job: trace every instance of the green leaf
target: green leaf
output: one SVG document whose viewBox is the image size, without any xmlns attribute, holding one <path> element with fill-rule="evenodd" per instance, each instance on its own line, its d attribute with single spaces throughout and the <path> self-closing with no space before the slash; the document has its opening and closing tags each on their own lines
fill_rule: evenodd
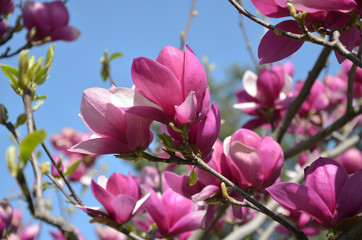
<svg viewBox="0 0 362 240">
<path fill-rule="evenodd" d="M 174 144 L 173 140 L 169 135 L 165 134 L 157 134 L 157 135 L 161 140 L 163 144 L 166 148 L 168 150 L 172 152 L 177 152 L 178 150 L 176 146 Z"/>
<path fill-rule="evenodd" d="M 47 99 L 47 96 L 45 95 L 36 95 L 33 100 L 34 101 L 41 99 Z"/>
<path fill-rule="evenodd" d="M 54 50 L 55 44 L 52 44 L 49 48 L 47 52 L 47 55 L 45 61 L 45 65 L 43 65 L 49 69 L 51 66 L 53 62 Z"/>
<path fill-rule="evenodd" d="M 0 104 L 0 124 L 5 124 L 7 122 L 8 118 L 8 112 L 6 108 L 3 104 Z"/>
<path fill-rule="evenodd" d="M 22 114 L 20 114 L 17 118 L 16 123 L 14 127 L 16 128 L 22 125 L 26 122 L 26 114 L 24 113 Z"/>
<path fill-rule="evenodd" d="M 79 159 L 70 166 L 65 173 L 65 176 L 68 176 L 75 172 L 78 167 L 80 164 L 82 160 L 82 158 Z"/>
<path fill-rule="evenodd" d="M 44 105 L 44 101 L 40 100 L 36 102 L 32 108 L 32 110 L 33 112 L 39 109 L 39 108 L 43 103 Z"/>
<path fill-rule="evenodd" d="M 194 171 L 195 167 L 194 167 L 191 172 L 189 177 L 188 186 L 192 186 L 193 185 L 197 182 L 198 178 L 197 173 Z"/>
<path fill-rule="evenodd" d="M 28 160 L 36 146 L 43 142 L 46 137 L 46 132 L 43 130 L 37 130 L 27 135 L 20 144 L 19 146 L 20 148 L 20 157 L 25 166 Z"/>
<path fill-rule="evenodd" d="M 110 61 L 111 60 L 122 57 L 124 54 L 120 52 L 115 52 L 117 53 L 113 53 L 110 57 Z"/>
<path fill-rule="evenodd" d="M 51 183 L 49 182 L 44 182 L 42 186 L 42 191 L 44 192 L 49 185 L 51 185 Z"/>
<path fill-rule="evenodd" d="M 16 88 L 17 86 L 18 88 L 18 69 L 15 68 L 5 64 L 0 64 L 2 70 L 5 75 L 12 81 Z"/>
<path fill-rule="evenodd" d="M 16 150 L 15 146 L 10 146 L 6 151 L 6 156 L 5 154 L 7 168 L 8 168 L 10 175 L 15 178 L 17 174 L 18 168 L 18 166 L 16 162 L 15 163 Z"/>
<path fill-rule="evenodd" d="M 32 80 L 32 81 L 36 80 L 34 78 L 34 75 L 37 75 L 35 74 L 43 68 L 41 68 L 42 66 L 42 62 L 44 58 L 45 57 L 41 57 L 33 64 L 29 64 L 30 66 L 29 71 L 28 69 L 27 75 L 28 79 Z"/>
</svg>

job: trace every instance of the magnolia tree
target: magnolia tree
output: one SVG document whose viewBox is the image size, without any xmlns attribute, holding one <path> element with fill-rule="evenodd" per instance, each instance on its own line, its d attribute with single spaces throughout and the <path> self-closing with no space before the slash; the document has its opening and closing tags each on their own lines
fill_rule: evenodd
<svg viewBox="0 0 362 240">
<path fill-rule="evenodd" d="M 209 65 L 199 61 L 198 51 L 185 43 L 192 18 L 196 15 L 193 0 L 186 30 L 181 35 L 181 47 L 165 46 L 155 60 L 144 56 L 133 59 L 131 70 L 133 88 L 117 87 L 111 75 L 110 62 L 123 54 L 105 54 L 101 61 L 103 79 L 112 81 L 110 89 L 98 88 L 85 89 L 80 104 L 81 118 L 92 133 L 83 133 L 67 128 L 49 138 L 55 152 L 48 149 L 45 130 L 37 130 L 33 113 L 40 106 L 39 100 L 45 98 L 36 93 L 38 87 L 46 82 L 54 54 L 54 45 L 50 46 L 47 55 L 38 59 L 29 56 L 28 48 L 43 47 L 48 43 L 60 40 L 75 41 L 81 32 L 69 25 L 69 15 L 65 1 L 44 2 L 0 0 L 0 45 L 11 44 L 13 35 L 27 30 L 25 44 L 16 50 L 3 48 L 0 57 L 4 59 L 15 55 L 19 56 L 19 66 L 1 65 L 2 72 L 9 78 L 12 89 L 22 99 L 25 113 L 20 115 L 14 123 L 9 120 L 7 111 L 17 111 L 0 104 L 0 122 L 12 135 L 16 144 L 8 148 L 6 155 L 6 166 L 11 176 L 17 181 L 21 194 L 17 199 L 23 202 L 32 217 L 55 227 L 46 239 L 85 239 L 75 225 L 51 210 L 45 193 L 52 185 L 63 195 L 67 204 L 89 216 L 90 223 L 96 223 L 96 233 L 99 239 L 254 239 L 283 238 L 360 239 L 362 235 L 362 155 L 360 151 L 362 78 L 361 39 L 361 2 L 356 0 L 322 0 L 318 1 L 296 0 L 254 0 L 250 1 L 262 15 L 256 16 L 245 9 L 241 2 L 230 0 L 228 4 L 243 17 L 249 18 L 268 30 L 261 40 L 258 49 L 259 65 L 255 69 L 245 71 L 242 78 L 243 88 L 234 92 L 237 102 L 233 105 L 235 112 L 242 111 L 247 120 L 225 139 L 218 139 L 228 116 L 223 116 L 208 87 Z M 11 199 L 5 198 L 0 203 L 0 236 L 4 239 L 35 239 L 39 234 L 39 224 L 27 225 L 22 223 L 22 212 L 14 207 Z M 294 68 L 293 62 L 275 63 L 297 52 L 305 41 L 320 45 L 323 49 L 305 81 L 294 81 Z M 140 168 L 139 174 L 124 175 L 113 169 L 108 179 L 103 175 L 93 176 L 91 170 L 100 155 L 111 154 L 116 158 L 131 161 Z M 340 65 L 338 73 L 317 79 L 332 51 Z M 74 184 L 81 184 L 91 191 L 98 204 L 89 207 L 82 200 L 82 194 L 74 190 Z M 28 134 L 21 139 L 18 134 L 17 128 L 26 123 Z M 7 24 L 16 7 L 21 11 L 13 25 Z M 277 25 L 270 24 L 268 18 L 282 18 Z M 34 173 L 25 175 L 24 170 L 29 164 Z M 44 152 L 47 159 L 40 161 L 38 151 Z"/>
</svg>

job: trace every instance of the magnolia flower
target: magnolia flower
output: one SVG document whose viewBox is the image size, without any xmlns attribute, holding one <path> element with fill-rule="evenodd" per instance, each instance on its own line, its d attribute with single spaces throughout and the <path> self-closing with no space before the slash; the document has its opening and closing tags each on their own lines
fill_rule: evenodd
<svg viewBox="0 0 362 240">
<path fill-rule="evenodd" d="M 40 226 L 36 224 L 34 225 L 30 225 L 24 228 L 21 233 L 20 240 L 31 240 L 35 239 L 40 232 Z"/>
<path fill-rule="evenodd" d="M 119 107 L 128 108 L 127 112 L 134 113 L 165 124 L 173 123 L 178 127 L 189 124 L 193 124 L 202 119 L 208 112 L 210 99 L 209 92 L 206 85 L 206 75 L 202 65 L 187 44 L 185 52 L 173 47 L 167 46 L 160 52 L 157 59 L 153 60 L 145 57 L 141 57 L 134 59 L 131 70 L 131 74 L 135 87 L 131 89 L 119 88 L 112 89 L 112 103 Z"/>
<path fill-rule="evenodd" d="M 14 11 L 15 3 L 11 0 L 0 0 L 0 16 L 3 16 L 9 13 L 12 13 Z"/>
<path fill-rule="evenodd" d="M 152 190 L 147 206 L 147 213 L 151 216 L 153 221 L 157 224 L 157 229 L 158 233 L 165 237 L 172 237 L 177 236 L 183 233 L 189 232 L 201 228 L 201 221 L 206 211 L 195 211 L 195 207 L 192 201 L 182 196 L 168 188 L 162 195 L 162 197 L 160 197 Z"/>
<path fill-rule="evenodd" d="M 77 39 L 80 34 L 79 30 L 73 27 L 68 25 L 69 21 L 69 14 L 67 10 L 63 1 L 44 2 L 44 3 L 37 2 L 31 1 L 26 1 L 22 10 L 23 19 L 24 25 L 29 31 L 27 38 L 32 38 L 28 40 L 34 41 L 43 40 L 47 37 L 50 37 L 50 41 L 63 40 L 68 41 L 72 41 Z M 35 27 L 35 32 L 34 36 L 30 36 L 30 31 Z"/>
<path fill-rule="evenodd" d="M 215 102 L 211 107 L 209 113 L 202 119 L 198 122 L 194 124 L 187 127 L 188 131 L 188 143 L 192 145 L 197 147 L 201 154 L 199 157 L 203 159 L 203 161 L 207 162 L 211 160 L 212 154 L 212 149 L 213 145 L 217 139 L 220 131 L 221 123 L 221 118 L 220 114 L 219 109 Z M 168 132 L 177 144 L 182 142 L 183 140 L 179 132 L 175 132 L 170 126 L 167 129 Z"/>
<path fill-rule="evenodd" d="M 281 182 L 273 185 L 266 189 L 274 199 L 287 208 L 300 211 L 310 216 L 327 228 L 337 226 L 343 219 L 357 215 L 362 211 L 362 170 L 358 171 L 349 177 L 347 171 L 338 163 L 332 159 L 324 158 L 319 158 L 310 165 L 305 171 L 305 185 L 288 182 Z"/>
<path fill-rule="evenodd" d="M 335 159 L 346 169 L 346 170 L 348 174 L 352 174 L 356 172 L 361 169 L 362 169 L 362 154 L 360 150 L 356 148 L 351 148 L 347 150 L 342 154 L 342 155 Z"/>
<path fill-rule="evenodd" d="M 276 18 L 291 16 L 287 4 L 289 1 L 294 6 L 297 12 L 307 11 L 308 13 L 305 18 L 305 24 L 309 31 L 314 32 L 316 23 L 319 29 L 325 29 L 342 28 L 350 22 L 351 18 L 351 12 L 356 12 L 360 11 L 355 0 L 323 0 L 319 1 L 301 0 L 295 0 L 291 1 L 283 0 L 252 0 L 252 2 L 257 9 L 263 14 L 269 17 Z M 298 41 L 284 36 L 278 35 L 272 30 L 269 30 L 264 36 L 261 41 L 258 49 L 259 63 L 262 64 L 278 61 L 287 57 L 294 53 L 303 45 L 304 41 Z M 360 36 L 358 26 L 354 26 L 346 31 L 344 31 L 339 39 L 346 48 L 350 51 L 354 48 L 353 47 L 359 44 Z M 287 20 L 275 25 L 276 28 L 293 33 L 302 34 L 303 32 L 299 27 L 296 21 L 292 20 Z M 337 59 L 340 63 L 344 61 L 345 58 L 335 52 Z"/>
<path fill-rule="evenodd" d="M 231 136 L 227 137 L 224 141 L 224 150 L 225 154 L 230 160 L 230 170 L 234 180 L 239 187 L 248 188 L 252 188 L 258 191 L 261 191 L 275 183 L 280 176 L 283 165 L 284 159 L 283 151 L 278 143 L 268 136 L 265 136 L 261 138 L 255 133 L 247 129 L 240 129 Z"/>
<path fill-rule="evenodd" d="M 117 154 L 126 153 L 130 153 L 138 149 L 143 150 L 147 149 L 152 141 L 153 137 L 152 131 L 150 129 L 151 120 L 126 112 L 111 103 L 110 94 L 108 90 L 100 88 L 91 88 L 84 91 L 81 104 L 82 119 L 94 134 L 91 139 L 82 142 L 72 147 L 69 151 L 85 154 L 109 154 L 113 153 Z"/>
<path fill-rule="evenodd" d="M 149 196 L 149 193 L 140 199 L 139 187 L 131 175 L 127 177 L 119 173 L 113 173 L 109 179 L 102 175 L 98 177 L 97 183 L 92 179 L 91 186 L 91 190 L 93 194 L 99 202 L 103 205 L 104 209 L 77 206 L 81 209 L 92 215 L 99 215 L 108 217 L 120 224 L 128 222 L 131 218 L 139 213 L 144 210 L 144 205 Z"/>
<path fill-rule="evenodd" d="M 97 225 L 95 228 L 96 233 L 99 239 L 100 240 L 126 240 L 127 238 L 127 236 L 121 233 L 110 227 L 102 225 Z"/>
<path fill-rule="evenodd" d="M 353 89 L 353 94 L 354 98 L 361 98 L 362 96 L 362 69 L 358 67 L 357 68 L 355 73 Z M 352 62 L 348 60 L 349 61 L 345 61 L 342 66 L 342 72 L 340 75 L 340 76 L 346 83 L 347 85 L 348 79 L 348 75 L 350 70 L 352 66 Z"/>
<path fill-rule="evenodd" d="M 11 223 L 11 222 L 13 215 L 13 209 L 11 205 L 7 202 L 5 201 L 1 201 L 0 204 L 0 218 L 6 227 L 8 227 Z"/>
<path fill-rule="evenodd" d="M 288 107 L 293 98 L 288 97 L 291 87 L 292 80 L 290 75 L 288 73 L 293 74 L 293 66 L 288 65 L 284 66 L 279 66 L 277 65 L 270 69 L 262 69 L 258 76 L 254 73 L 248 70 L 244 73 L 242 81 L 244 88 L 237 91 L 236 95 L 239 102 L 233 107 L 240 109 L 246 113 L 257 117 L 247 122 L 243 127 L 253 129 L 258 127 L 263 124 L 274 122 L 278 122 L 282 117 L 282 111 Z"/>
<path fill-rule="evenodd" d="M 50 235 L 52 236 L 52 240 L 66 240 L 68 239 L 64 237 L 61 231 L 52 232 L 51 230 Z M 76 233 L 79 240 L 86 240 L 81 234 L 79 230 L 77 229 L 76 228 Z"/>
<path fill-rule="evenodd" d="M 3 21 L 0 21 L 0 38 L 7 32 L 8 28 L 7 24 Z"/>
</svg>

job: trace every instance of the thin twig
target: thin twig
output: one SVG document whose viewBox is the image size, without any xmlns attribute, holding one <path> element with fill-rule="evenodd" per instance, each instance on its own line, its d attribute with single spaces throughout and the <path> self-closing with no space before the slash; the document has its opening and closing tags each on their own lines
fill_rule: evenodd
<svg viewBox="0 0 362 240">
<path fill-rule="evenodd" d="M 309 95 L 312 87 L 318 76 L 323 68 L 324 68 L 331 50 L 331 49 L 325 47 L 322 51 L 317 60 L 313 68 L 309 73 L 307 78 L 301 90 L 296 98 L 289 107 L 287 112 L 283 119 L 271 136 L 275 139 L 280 143 L 283 137 L 291 123 L 293 119 L 306 99 Z"/>
<path fill-rule="evenodd" d="M 52 163 L 56 168 L 61 177 L 67 186 L 73 197 L 76 201 L 77 202 L 76 205 L 79 205 L 84 206 L 84 204 L 80 198 L 78 196 L 71 185 L 61 169 L 57 167 L 57 164 L 46 145 L 43 143 L 42 142 L 42 147 L 46 153 L 48 157 L 51 161 Z"/>
<path fill-rule="evenodd" d="M 238 194 L 244 198 L 256 207 L 261 212 L 278 222 L 286 228 L 292 233 L 294 234 L 297 239 L 308 239 L 304 232 L 298 229 L 292 224 L 284 218 L 265 207 L 265 206 L 249 195 L 244 191 L 228 179 L 219 173 L 209 166 L 200 158 L 194 154 L 191 148 L 187 145 L 182 145 L 182 153 L 193 160 L 195 166 L 199 168 L 208 172 L 219 179 L 234 190 Z"/>
<path fill-rule="evenodd" d="M 340 118 L 333 123 L 308 139 L 304 141 L 299 143 L 294 147 L 286 151 L 284 155 L 285 159 L 291 158 L 293 156 L 303 151 L 308 149 L 315 144 L 320 141 L 332 134 L 335 131 L 339 129 L 349 122 L 351 120 L 361 114 L 362 114 L 362 105 L 361 105 L 358 110 L 351 112 L 353 113 L 347 112 Z"/>
<path fill-rule="evenodd" d="M 327 47 L 336 51 L 343 56 L 348 59 L 355 63 L 360 67 L 362 67 L 362 60 L 355 55 L 351 52 L 347 50 L 343 44 L 339 41 L 340 31 L 342 30 L 336 30 L 331 33 L 332 39 L 331 41 L 324 39 L 318 37 L 310 32 L 302 34 L 297 34 L 285 31 L 281 29 L 276 28 L 275 26 L 260 19 L 244 9 L 243 7 L 234 0 L 228 0 L 239 12 L 241 14 L 247 17 L 253 21 L 268 29 L 272 31 L 276 31 L 282 35 L 298 41 L 308 41 L 320 45 Z"/>
<path fill-rule="evenodd" d="M 257 70 L 261 67 L 260 66 L 254 53 L 252 47 L 250 40 L 249 41 L 248 33 L 245 26 L 244 22 L 243 15 L 240 14 L 239 17 L 239 24 L 243 37 L 244 37 L 247 50 L 254 65 L 256 70 Z"/>
<path fill-rule="evenodd" d="M 185 44 L 189 31 L 192 21 L 195 16 L 195 6 L 196 0 L 192 0 L 190 8 L 189 16 L 187 22 L 186 27 L 185 25 L 185 30 L 181 32 L 181 40 L 180 49 L 183 50 L 184 50 L 185 46 Z"/>
</svg>

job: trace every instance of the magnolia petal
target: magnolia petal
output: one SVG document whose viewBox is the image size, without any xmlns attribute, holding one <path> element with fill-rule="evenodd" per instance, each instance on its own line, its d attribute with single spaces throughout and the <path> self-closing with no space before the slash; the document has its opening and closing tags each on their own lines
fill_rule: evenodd
<svg viewBox="0 0 362 240">
<path fill-rule="evenodd" d="M 259 64 L 264 64 L 278 61 L 283 59 L 293 54 L 303 45 L 304 41 L 298 41 L 284 36 L 278 35 L 273 31 L 269 30 L 263 37 L 259 45 L 258 52 Z M 298 26 L 297 22 L 292 20 L 288 20 L 280 23 L 274 27 L 290 32 L 300 34 L 302 33 L 301 29 Z"/>
<path fill-rule="evenodd" d="M 173 225 L 169 231 L 169 235 L 171 236 L 175 236 L 181 233 L 182 233 L 195 230 L 201 228 L 201 223 L 206 211 L 195 211 L 197 212 L 193 212 L 189 213 L 183 217 Z"/>
<path fill-rule="evenodd" d="M 111 204 L 114 210 L 115 214 L 115 219 L 117 223 L 122 224 L 130 220 L 132 216 L 132 213 L 136 205 L 136 200 L 133 198 L 126 195 L 120 194 L 122 195 L 119 195 L 113 200 Z"/>
<path fill-rule="evenodd" d="M 181 83 L 177 79 L 173 73 L 168 68 L 157 62 L 151 59 L 144 57 L 140 57 L 135 59 L 134 59 L 132 64 L 131 75 L 137 91 L 138 91 L 145 97 L 152 102 L 160 106 L 167 115 L 173 115 L 175 111 L 174 106 L 180 105 L 184 100 L 182 88 Z M 172 94 L 169 94 L 171 90 Z"/>
<path fill-rule="evenodd" d="M 259 145 L 261 139 L 259 135 L 256 133 L 250 130 L 246 129 L 238 129 L 232 136 L 230 142 L 239 141 L 245 145 L 251 147 L 255 149 L 257 149 Z"/>
<path fill-rule="evenodd" d="M 44 6 L 50 14 L 49 15 L 51 20 L 52 26 L 55 29 L 65 26 L 69 23 L 69 14 L 65 6 L 65 3 L 61 1 L 54 1 L 52 2 L 47 2 L 43 3 Z"/>
<path fill-rule="evenodd" d="M 264 15 L 269 17 L 276 18 L 283 17 L 291 15 L 290 14 L 289 10 L 287 8 L 283 8 L 278 5 L 274 0 L 273 1 L 267 0 L 251 0 L 252 4 Z"/>
<path fill-rule="evenodd" d="M 195 201 L 205 201 L 211 198 L 216 194 L 221 192 L 220 187 L 213 185 L 208 185 L 200 192 L 192 196 L 192 200 Z"/>
<path fill-rule="evenodd" d="M 184 77 L 184 73 L 185 67 L 184 69 L 185 59 L 185 52 L 177 48 L 170 46 L 165 46 L 161 51 L 158 56 L 156 60 L 158 62 L 166 67 L 174 74 L 178 81 L 182 84 Z"/>
<path fill-rule="evenodd" d="M 104 208 L 96 207 L 84 207 L 80 205 L 75 205 L 75 207 L 80 209 L 91 215 L 96 216 L 101 216 L 108 217 L 108 214 Z"/>
<path fill-rule="evenodd" d="M 146 207 L 147 201 L 149 198 L 151 194 L 152 193 L 147 193 L 147 194 L 137 201 L 136 205 L 132 213 L 133 216 L 137 215 L 143 211 L 144 211 Z"/>
<path fill-rule="evenodd" d="M 290 2 L 294 6 L 297 11 L 302 11 L 300 12 L 306 11 L 309 13 L 313 13 L 321 11 L 347 11 L 351 10 L 356 6 L 356 2 L 353 0 L 321 0 L 317 1 L 313 0 L 288 0 L 290 1 L 282 0 L 274 0 L 278 5 L 285 8 L 288 5 L 285 3 Z"/>
<path fill-rule="evenodd" d="M 176 110 L 175 117 L 175 121 L 181 126 L 193 121 L 196 117 L 197 105 L 197 100 L 194 91 L 191 91 L 185 100 L 181 105 L 177 106 L 175 106 L 175 112 Z"/>
<path fill-rule="evenodd" d="M 263 164 L 264 166 L 263 160 L 259 154 L 255 149 L 245 145 L 241 142 L 237 141 L 231 142 L 230 150 L 229 155 L 230 153 L 230 158 L 236 165 L 243 176 L 244 176 L 245 180 L 242 184 L 249 187 L 250 186 L 254 187 L 258 189 L 262 186 L 264 175 L 264 169 Z"/>
<path fill-rule="evenodd" d="M 163 205 L 165 208 L 168 216 L 169 226 L 171 227 L 183 217 L 186 213 L 190 213 L 194 209 L 194 205 L 192 200 L 186 198 L 170 189 L 168 189 L 163 193 L 162 198 Z M 177 206 L 177 208 L 174 207 Z"/>
<path fill-rule="evenodd" d="M 96 199 L 102 204 L 108 213 L 110 217 L 113 217 L 114 215 L 114 210 L 112 204 L 111 204 L 115 198 L 113 195 L 108 192 L 102 187 L 99 185 L 93 180 L 92 179 L 91 186 L 91 190 Z"/>
<path fill-rule="evenodd" d="M 348 179 L 348 175 L 345 169 L 338 163 L 334 160 L 326 158 L 318 158 L 306 169 L 305 174 L 306 181 L 305 186 L 309 188 L 314 190 L 320 197 L 324 202 L 329 209 L 333 215 L 336 208 L 336 204 L 337 198 L 340 192 Z"/>
<path fill-rule="evenodd" d="M 189 176 L 184 175 L 180 176 L 172 172 L 164 172 L 164 177 L 168 185 L 171 189 L 179 194 L 189 198 L 195 194 L 201 191 L 203 187 L 199 181 L 197 181 L 194 185 L 190 186 L 188 185 L 189 177 Z"/>
<path fill-rule="evenodd" d="M 105 89 L 99 88 L 89 88 L 83 92 L 83 96 L 81 102 L 81 107 L 82 117 L 84 121 L 91 130 L 96 134 L 100 136 L 105 137 L 110 136 L 116 139 L 119 139 L 125 142 L 126 140 L 126 136 L 124 136 L 125 123 L 124 118 L 124 113 L 110 103 L 110 98 L 109 91 Z"/>
<path fill-rule="evenodd" d="M 72 41 L 76 40 L 80 36 L 81 32 L 76 28 L 72 26 L 67 26 L 69 25 L 58 28 L 51 33 L 50 38 L 51 36 L 51 41 L 61 40 L 68 41 Z"/>
<path fill-rule="evenodd" d="M 263 188 L 265 188 L 275 183 L 275 182 L 280 176 L 283 166 L 284 160 L 284 156 L 283 151 L 279 144 L 270 137 L 268 136 L 264 136 L 261 140 L 258 150 L 259 153 L 263 160 L 264 166 L 264 177 Z"/>
<path fill-rule="evenodd" d="M 114 196 L 116 197 L 117 196 L 121 194 L 129 195 L 127 189 L 128 191 L 128 181 L 127 177 L 122 174 L 115 172 L 109 178 L 106 186 L 106 190 Z"/>
<path fill-rule="evenodd" d="M 122 142 L 112 138 L 97 138 L 95 139 L 91 139 L 80 143 L 75 145 L 69 149 L 68 150 L 68 151 L 73 152 L 77 152 L 77 153 L 94 155 L 107 154 L 112 154 L 129 153 L 136 149 L 130 149 L 128 145 Z"/>
<path fill-rule="evenodd" d="M 244 74 L 242 80 L 243 85 L 244 89 L 250 96 L 255 97 L 257 96 L 257 82 L 258 76 L 253 72 L 249 70 L 247 70 Z"/>
<path fill-rule="evenodd" d="M 209 112 L 207 116 L 203 118 L 201 122 L 197 126 L 194 131 L 193 126 L 190 127 L 189 137 L 192 142 L 201 150 L 205 162 L 207 162 L 211 159 L 206 160 L 207 155 L 209 154 L 213 146 L 219 135 L 221 126 L 221 118 L 220 114 L 219 109 L 215 102 L 211 107 Z M 192 139 L 196 139 L 196 141 L 192 141 Z"/>
<path fill-rule="evenodd" d="M 336 213 L 334 217 L 335 224 L 344 219 L 345 218 L 354 216 L 362 212 L 362 169 L 360 169 L 351 176 L 344 185 L 338 196 L 337 200 Z"/>
<path fill-rule="evenodd" d="M 284 84 L 282 89 L 279 95 L 279 99 L 285 99 L 288 95 L 291 90 L 292 84 L 292 77 L 290 75 L 286 74 L 284 76 Z"/>
<path fill-rule="evenodd" d="M 330 211 L 326 205 L 320 197 L 314 190 L 302 185 L 295 183 L 286 182 L 282 182 L 273 185 L 266 189 L 275 200 L 284 206 L 293 210 L 297 210 L 305 213 L 314 218 L 325 226 L 328 227 L 331 223 L 332 215 Z"/>
<path fill-rule="evenodd" d="M 257 117 L 259 118 L 255 118 L 250 120 L 245 123 L 242 127 L 243 128 L 251 130 L 255 129 L 265 124 L 268 124 L 268 122 L 266 118 L 264 117 Z"/>
<path fill-rule="evenodd" d="M 207 86 L 207 83 L 206 74 L 203 67 L 201 63 L 188 45 L 186 45 L 185 52 L 185 60 L 184 81 L 183 85 L 184 91 L 184 97 L 186 97 L 190 92 L 194 91 L 196 96 L 197 102 L 199 104 L 201 104 L 204 97 Z"/>
<path fill-rule="evenodd" d="M 211 225 L 214 219 L 214 215 L 216 211 L 219 206 L 219 204 L 209 204 L 207 207 L 206 213 L 203 218 L 202 221 L 200 228 L 204 230 L 204 229 L 208 229 Z"/>
<path fill-rule="evenodd" d="M 114 87 L 110 88 L 109 93 L 110 91 L 110 99 L 112 104 L 117 107 L 122 108 L 127 108 L 137 106 L 145 106 L 152 107 L 159 110 L 163 109 L 159 106 L 153 103 L 147 99 L 141 94 L 137 91 L 136 91 L 134 85 L 132 88 Z"/>
<path fill-rule="evenodd" d="M 165 210 L 165 207 L 162 201 L 158 197 L 156 193 L 152 190 L 151 189 L 151 194 L 148 201 L 147 207 L 147 211 L 151 217 L 157 225 L 158 229 L 162 235 L 167 234 L 169 230 L 169 222 L 168 217 Z"/>
<path fill-rule="evenodd" d="M 355 44 L 360 42 L 360 32 L 358 27 L 356 26 L 353 27 L 342 33 L 339 39 L 348 51 L 352 51 L 352 49 L 357 45 Z M 337 59 L 339 63 L 342 63 L 346 58 L 338 53 L 337 51 L 334 51 Z"/>
</svg>

